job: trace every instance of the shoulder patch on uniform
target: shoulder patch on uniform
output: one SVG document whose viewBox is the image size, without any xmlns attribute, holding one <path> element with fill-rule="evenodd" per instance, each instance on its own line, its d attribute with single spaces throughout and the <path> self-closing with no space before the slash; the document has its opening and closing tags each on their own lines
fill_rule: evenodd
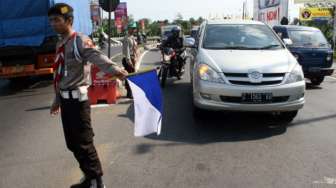
<svg viewBox="0 0 336 188">
<path fill-rule="evenodd" d="M 84 48 L 93 48 L 94 46 L 94 45 L 91 39 L 87 38 L 88 39 L 84 39 Z"/>
</svg>

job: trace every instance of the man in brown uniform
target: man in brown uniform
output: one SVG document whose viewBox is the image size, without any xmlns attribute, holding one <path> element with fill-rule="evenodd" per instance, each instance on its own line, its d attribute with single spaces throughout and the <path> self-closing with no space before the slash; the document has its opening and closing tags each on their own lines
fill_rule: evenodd
<svg viewBox="0 0 336 188">
<path fill-rule="evenodd" d="M 69 5 L 62 3 L 58 3 L 48 10 L 48 16 L 52 28 L 61 36 L 62 40 L 57 45 L 57 50 L 55 64 L 55 77 L 54 82 L 55 94 L 55 98 L 50 111 L 53 116 L 61 112 L 61 116 L 66 144 L 68 149 L 73 153 L 79 164 L 80 168 L 83 172 L 85 176 L 84 182 L 71 186 L 71 188 L 105 188 L 102 178 L 103 173 L 100 161 L 97 154 L 93 141 L 94 134 L 91 125 L 90 104 L 88 100 L 87 90 L 91 82 L 90 71 L 91 63 L 96 65 L 103 71 L 111 74 L 121 79 L 125 79 L 127 72 L 122 69 L 99 51 L 95 49 L 91 39 L 80 33 L 75 32 L 72 27 L 73 21 L 73 9 Z"/>
<path fill-rule="evenodd" d="M 123 45 L 122 52 L 123 56 L 122 63 L 125 69 L 128 73 L 133 73 L 136 71 L 137 55 L 137 43 L 133 35 L 136 28 L 135 27 L 133 24 L 129 24 L 128 27 L 127 32 L 124 37 L 123 41 Z M 129 98 L 133 98 L 131 90 L 129 85 L 127 81 L 126 80 L 125 85 L 127 92 L 126 97 Z"/>
</svg>

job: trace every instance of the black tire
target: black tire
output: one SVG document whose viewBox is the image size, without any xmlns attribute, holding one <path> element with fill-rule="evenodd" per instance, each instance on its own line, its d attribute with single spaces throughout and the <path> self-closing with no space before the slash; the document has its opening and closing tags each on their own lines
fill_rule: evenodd
<svg viewBox="0 0 336 188">
<path fill-rule="evenodd" d="M 17 78 L 12 78 L 8 79 L 11 83 L 12 84 L 18 84 L 23 83 L 28 81 L 29 77 L 15 77 Z"/>
<path fill-rule="evenodd" d="M 284 112 L 280 112 L 280 113 L 275 115 L 275 118 L 278 123 L 281 123 L 286 125 L 292 122 L 297 115 L 298 114 L 298 110 L 294 111 Z"/>
<path fill-rule="evenodd" d="M 194 105 L 193 106 L 193 110 L 192 108 L 193 112 L 192 110 L 194 118 L 198 118 L 197 119 L 202 116 L 202 114 L 203 110 L 199 108 Z"/>
<path fill-rule="evenodd" d="M 310 79 L 312 84 L 316 86 L 322 85 L 320 84 L 323 82 L 325 77 L 315 77 Z"/>
<path fill-rule="evenodd" d="M 164 88 L 166 84 L 166 82 L 168 75 L 168 68 L 164 66 L 162 66 L 161 71 L 161 87 Z"/>
</svg>

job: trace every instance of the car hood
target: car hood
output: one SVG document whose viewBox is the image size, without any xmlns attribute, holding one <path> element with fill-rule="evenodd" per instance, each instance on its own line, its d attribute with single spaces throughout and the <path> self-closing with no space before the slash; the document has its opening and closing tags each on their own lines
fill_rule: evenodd
<svg viewBox="0 0 336 188">
<path fill-rule="evenodd" d="M 287 49 L 275 50 L 211 50 L 201 49 L 199 55 L 199 63 L 206 63 L 219 72 L 234 73 L 246 73 L 252 70 L 256 70 L 263 73 L 286 73 L 291 71 L 297 63 L 296 59 L 293 56 Z"/>
</svg>

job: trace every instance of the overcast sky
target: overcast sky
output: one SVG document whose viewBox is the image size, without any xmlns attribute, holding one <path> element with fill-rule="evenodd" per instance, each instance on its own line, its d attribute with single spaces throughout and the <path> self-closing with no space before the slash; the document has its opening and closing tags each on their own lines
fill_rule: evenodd
<svg viewBox="0 0 336 188">
<path fill-rule="evenodd" d="M 212 17 L 216 16 L 221 17 L 229 15 L 238 16 L 242 15 L 243 6 L 243 2 L 246 1 L 247 3 L 247 9 L 250 16 L 253 17 L 253 0 L 121 0 L 121 2 L 127 2 L 128 8 L 128 14 L 133 15 L 136 20 L 144 18 L 149 18 L 153 20 L 162 20 L 167 19 L 171 20 L 175 19 L 178 13 L 181 13 L 184 19 L 188 19 L 191 17 L 197 18 L 201 16 L 204 18 L 208 18 L 211 14 Z M 295 17 L 298 13 L 298 9 L 290 5 L 290 17 Z"/>
</svg>

